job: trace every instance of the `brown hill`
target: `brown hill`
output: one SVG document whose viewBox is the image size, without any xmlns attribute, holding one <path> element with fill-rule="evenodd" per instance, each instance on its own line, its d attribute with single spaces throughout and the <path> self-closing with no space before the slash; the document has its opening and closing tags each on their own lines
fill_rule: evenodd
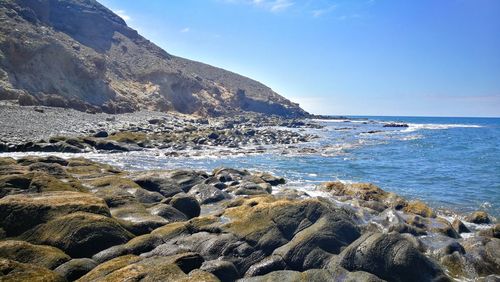
<svg viewBox="0 0 500 282">
<path fill-rule="evenodd" d="M 212 66 L 171 55 L 141 36 L 114 13 L 94 0 L 0 0 L 0 99 L 18 99 L 21 105 L 32 105 L 37 104 L 73 108 L 84 111 L 102 111 L 110 113 L 128 112 L 143 109 L 180 112 L 188 114 L 211 115 L 221 115 L 241 111 L 249 111 L 286 116 L 304 116 L 308 114 L 297 105 L 284 98 L 265 85 L 243 76 Z"/>
</svg>

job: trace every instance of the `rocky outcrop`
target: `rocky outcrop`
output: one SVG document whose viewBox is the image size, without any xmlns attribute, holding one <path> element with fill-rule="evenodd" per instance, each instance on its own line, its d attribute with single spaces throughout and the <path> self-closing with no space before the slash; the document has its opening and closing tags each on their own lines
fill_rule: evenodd
<svg viewBox="0 0 500 282">
<path fill-rule="evenodd" d="M 304 116 L 308 114 L 297 105 L 280 96 L 265 85 L 240 75 L 204 64 L 173 56 L 152 43 L 127 26 L 121 18 L 94 0 L 50 0 L 46 1 L 24 0 L 1 0 L 0 8 L 0 99 L 17 99 L 21 105 L 41 105 L 73 108 L 81 111 L 117 113 L 146 109 L 204 115 L 219 115 L 241 111 L 249 111 L 286 116 Z"/>
</svg>

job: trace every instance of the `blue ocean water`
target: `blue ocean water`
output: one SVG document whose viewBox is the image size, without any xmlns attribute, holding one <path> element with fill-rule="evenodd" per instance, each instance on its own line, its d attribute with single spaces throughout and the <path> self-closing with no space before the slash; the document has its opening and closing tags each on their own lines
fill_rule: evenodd
<svg viewBox="0 0 500 282">
<path fill-rule="evenodd" d="M 115 165 L 127 169 L 156 169 L 189 168 L 209 170 L 222 166 L 269 172 L 285 177 L 288 181 L 287 185 L 313 193 L 317 184 L 326 181 L 338 180 L 356 182 L 371 182 L 385 190 L 394 192 L 409 199 L 419 199 L 438 209 L 451 210 L 462 214 L 481 209 L 497 217 L 500 217 L 500 118 L 394 117 L 351 117 L 351 120 L 318 121 L 326 127 L 319 129 L 307 129 L 306 131 L 320 136 L 315 141 L 297 146 L 278 146 L 263 154 L 239 154 L 233 155 L 221 154 L 215 151 L 197 152 L 197 156 L 175 158 L 166 156 L 161 152 L 134 152 L 119 154 L 86 154 L 82 156 Z M 382 126 L 389 122 L 400 122 L 409 124 L 408 128 L 391 128 Z M 309 148 L 305 154 L 300 148 Z"/>
<path fill-rule="evenodd" d="M 465 213 L 480 209 L 485 210 L 496 217 L 500 216 L 500 118 L 454 118 L 432 117 L 351 117 L 357 120 L 345 121 L 320 121 L 326 128 L 311 131 L 321 137 L 306 147 L 318 149 L 319 153 L 305 154 L 295 154 L 280 150 L 265 154 L 230 156 L 210 155 L 192 158 L 167 158 L 161 157 L 152 159 L 146 155 L 116 159 L 116 164 L 131 168 L 161 168 L 190 167 L 208 170 L 223 166 L 273 172 L 288 179 L 290 185 L 308 190 L 314 190 L 315 185 L 324 181 L 338 180 L 357 182 L 371 182 L 386 190 L 397 193 L 409 199 L 420 199 L 435 208 L 445 209 Z M 387 122 L 400 122 L 409 124 L 409 128 L 388 128 L 382 126 Z M 368 131 L 381 131 L 373 133 Z"/>
</svg>

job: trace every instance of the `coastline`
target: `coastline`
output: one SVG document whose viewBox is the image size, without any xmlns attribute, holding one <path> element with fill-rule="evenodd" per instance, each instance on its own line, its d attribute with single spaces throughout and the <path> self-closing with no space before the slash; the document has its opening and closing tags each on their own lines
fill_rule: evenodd
<svg viewBox="0 0 500 282">
<path fill-rule="evenodd" d="M 85 274 L 79 281 L 113 279 L 122 274 L 132 275 L 129 264 L 141 268 L 138 275 L 181 278 L 232 281 L 242 278 L 246 281 L 265 281 L 274 277 L 290 279 L 299 275 L 315 279 L 328 276 L 371 281 L 446 279 L 447 274 L 450 278 L 471 279 L 488 276 L 493 280 L 496 274 L 495 251 L 500 243 L 498 228 L 486 214 L 478 213 L 461 220 L 448 221 L 420 201 L 408 201 L 393 193 L 389 193 L 372 184 L 329 182 L 318 187 L 320 195 L 309 195 L 304 192 L 287 188 L 286 179 L 268 173 L 222 168 L 209 172 L 186 169 L 128 172 L 81 158 L 66 159 L 50 157 L 0 158 L 4 194 L 0 201 L 3 239 L 0 243 L 1 256 L 23 262 L 20 267 L 27 269 L 41 267 L 49 275 L 61 275 L 72 281 L 76 274 Z M 385 261 L 389 268 L 371 269 L 369 257 L 352 257 L 357 248 L 386 249 L 388 253 L 377 254 L 378 260 Z M 41 250 L 39 245 L 47 245 L 62 258 L 47 265 L 53 254 Z M 158 263 L 173 265 L 168 273 L 157 274 Z M 34 260 L 24 252 L 35 252 L 42 262 Z M 397 265 L 407 271 L 399 273 L 390 270 Z M 414 263 L 426 266 L 414 272 Z M 394 254 L 398 254 L 398 262 L 393 261 Z"/>
<path fill-rule="evenodd" d="M 48 277 L 63 277 L 74 280 L 72 275 L 83 276 L 80 281 L 110 279 L 120 274 L 132 275 L 123 263 L 141 268 L 140 275 L 186 279 L 265 281 L 278 278 L 292 280 L 299 276 L 312 279 L 348 277 L 355 280 L 377 281 L 408 280 L 498 278 L 498 258 L 493 251 L 499 247 L 499 226 L 494 217 L 481 212 L 468 215 L 433 209 L 417 199 L 407 200 L 394 193 L 387 192 L 372 184 L 332 181 L 314 185 L 314 189 L 298 189 L 285 178 L 273 175 L 267 168 L 261 172 L 229 168 L 202 171 L 186 166 L 173 170 L 158 169 L 129 171 L 83 158 L 92 153 L 110 156 L 161 152 L 163 157 L 181 159 L 196 156 L 196 152 L 229 157 L 234 154 L 273 154 L 273 148 L 285 146 L 289 152 L 314 155 L 318 151 L 300 145 L 314 142 L 319 137 L 309 133 L 309 129 L 322 130 L 322 125 L 313 120 L 287 119 L 254 115 L 214 119 L 201 119 L 164 115 L 159 117 L 146 113 L 119 115 L 68 135 L 49 136 L 54 130 L 46 130 L 46 140 L 35 142 L 26 140 L 21 134 L 9 140 L 8 150 L 15 159 L 0 155 L 2 195 L 0 206 L 3 239 L 0 243 L 1 255 L 21 263 L 5 262 L 14 268 L 44 271 Z M 44 259 L 47 254 L 38 249 L 39 245 L 53 246 L 61 258 L 56 263 L 44 264 L 25 256 L 17 257 L 14 250 L 34 252 Z M 388 270 L 381 266 L 374 269 L 370 267 L 369 256 L 360 258 L 354 255 L 359 248 L 389 250 L 376 258 L 389 264 Z M 49 118 L 37 120 L 44 128 L 58 126 L 50 123 L 51 110 L 57 115 L 68 110 L 28 107 L 21 110 L 29 116 L 49 113 Z M 393 273 L 390 258 L 397 254 L 406 273 Z M 89 229 L 94 236 L 84 231 L 77 236 L 84 236 L 91 246 L 81 245 L 69 229 L 83 230 Z M 157 263 L 171 265 L 171 273 L 156 273 Z M 418 274 L 411 271 L 414 263 L 426 265 Z M 58 224 L 69 227 L 60 231 L 54 231 Z M 104 222 L 93 229 L 94 222 Z M 105 142 L 112 145 L 98 147 Z M 97 241 L 112 242 L 101 245 Z M 24 214 L 29 209 L 34 214 Z"/>
</svg>

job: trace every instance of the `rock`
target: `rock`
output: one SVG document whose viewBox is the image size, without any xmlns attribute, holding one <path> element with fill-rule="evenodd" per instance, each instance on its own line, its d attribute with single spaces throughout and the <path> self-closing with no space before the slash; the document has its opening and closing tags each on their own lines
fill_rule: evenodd
<svg viewBox="0 0 500 282">
<path fill-rule="evenodd" d="M 95 149 L 99 150 L 110 151 L 129 151 L 129 149 L 125 147 L 114 141 L 102 140 L 97 140 L 94 145 Z"/>
<path fill-rule="evenodd" d="M 400 123 L 386 123 L 388 124 L 384 124 L 383 127 L 397 127 L 395 128 L 404 127 L 409 127 L 409 125 L 408 124 Z"/>
<path fill-rule="evenodd" d="M 210 261 L 206 261 L 201 265 L 200 270 L 210 273 L 216 276 L 220 281 L 225 282 L 233 281 L 237 280 L 240 276 L 236 268 L 233 263 L 227 261 L 219 260 L 212 260 Z"/>
<path fill-rule="evenodd" d="M 337 267 L 332 269 L 313 269 L 302 272 L 287 270 L 275 271 L 265 275 L 241 279 L 237 282 L 261 282 L 284 281 L 302 282 L 303 281 L 348 281 L 379 282 L 384 281 L 373 275 L 362 271 L 350 272 L 340 267 Z"/>
<path fill-rule="evenodd" d="M 332 193 L 336 196 L 348 196 L 360 199 L 366 201 L 376 201 L 381 202 L 388 206 L 399 210 L 406 205 L 406 201 L 400 197 L 393 193 L 389 193 L 381 189 L 377 186 L 373 184 L 369 183 L 359 183 L 345 184 L 341 182 L 326 182 L 321 185 L 320 189 Z"/>
<path fill-rule="evenodd" d="M 427 232 L 421 228 L 415 227 L 405 223 L 400 223 L 396 224 L 391 224 L 388 230 L 390 232 L 407 233 L 417 236 L 427 235 Z"/>
<path fill-rule="evenodd" d="M 133 234 L 138 235 L 149 233 L 155 229 L 169 223 L 169 221 L 164 218 L 160 216 L 151 214 L 142 204 L 134 202 L 126 204 L 120 205 L 119 207 L 115 207 L 111 209 L 111 213 L 113 217 L 119 220 L 120 224 Z"/>
<path fill-rule="evenodd" d="M 373 274 L 385 280 L 392 281 L 428 281 L 441 279 L 446 277 L 438 265 L 426 257 L 416 249 L 414 245 L 398 233 L 391 233 L 387 234 L 370 232 L 365 234 L 342 251 L 338 259 L 340 266 L 350 271 L 365 271 Z"/>
<path fill-rule="evenodd" d="M 418 201 L 410 201 L 403 209 L 403 211 L 410 213 L 416 214 L 425 217 L 436 217 L 436 216 L 432 209 L 422 202 L 417 200 Z"/>
<path fill-rule="evenodd" d="M 496 224 L 496 225 L 490 228 L 482 230 L 480 230 L 478 234 L 481 236 L 490 237 L 500 239 L 500 224 Z"/>
<path fill-rule="evenodd" d="M 472 265 L 476 272 L 478 276 L 485 276 L 500 273 L 500 254 L 498 251 L 500 248 L 500 239 L 476 236 L 465 239 L 460 242 L 465 250 L 467 260 L 469 261 L 468 265 Z"/>
<path fill-rule="evenodd" d="M 0 258 L 0 281 L 23 281 L 58 282 L 64 282 L 66 281 L 63 277 L 56 273 L 46 268 L 31 264 L 20 263 L 15 261 L 2 258 Z"/>
<path fill-rule="evenodd" d="M 202 204 L 208 204 L 217 202 L 230 198 L 229 194 L 218 189 L 211 185 L 205 184 L 197 184 L 189 190 L 188 194 L 191 195 L 195 196 L 199 203 Z"/>
<path fill-rule="evenodd" d="M 197 184 L 203 183 L 207 177 L 206 176 L 193 170 L 174 170 L 168 174 L 168 177 L 176 182 L 179 186 L 184 192 L 188 192 L 191 188 Z"/>
<path fill-rule="evenodd" d="M 157 192 L 166 197 L 171 197 L 178 193 L 184 192 L 177 183 L 177 182 L 171 179 L 163 177 L 152 175 L 145 175 L 137 177 L 133 180 L 143 188 L 149 191 Z"/>
<path fill-rule="evenodd" d="M 210 139 L 217 139 L 219 138 L 219 134 L 218 134 L 215 132 L 211 132 L 207 137 Z"/>
<path fill-rule="evenodd" d="M 247 271 L 244 276 L 249 277 L 265 275 L 272 272 L 286 269 L 287 267 L 286 263 L 280 255 L 272 255 L 268 257 L 251 266 Z"/>
<path fill-rule="evenodd" d="M 90 194 L 66 191 L 68 192 L 49 192 L 36 194 L 14 195 L 3 197 L 0 201 L 0 221 L 1 226 L 6 232 L 8 236 L 16 236 L 37 225 L 48 221 L 57 217 L 80 211 L 109 216 L 110 212 L 105 202 L 101 199 Z"/>
<path fill-rule="evenodd" d="M 255 176 L 260 178 L 265 182 L 270 184 L 273 186 L 281 185 L 286 183 L 285 179 L 282 177 L 277 177 L 272 175 L 268 173 L 258 173 L 253 176 Z"/>
<path fill-rule="evenodd" d="M 200 214 L 201 209 L 199 204 L 197 200 L 192 196 L 185 194 L 176 194 L 172 199 L 169 204 L 174 208 L 185 214 L 188 218 L 193 218 L 199 216 Z"/>
<path fill-rule="evenodd" d="M 54 246 L 64 251 L 72 257 L 89 257 L 98 252 L 112 246 L 124 243 L 134 237 L 132 234 L 127 231 L 114 220 L 108 217 L 100 215 L 82 212 L 77 212 L 65 216 L 59 217 L 48 222 L 37 226 L 33 229 L 24 233 L 19 238 L 35 244 L 42 244 Z"/>
<path fill-rule="evenodd" d="M 107 131 L 99 131 L 93 135 L 93 137 L 100 138 L 105 138 L 109 136 L 109 135 Z"/>
<path fill-rule="evenodd" d="M 71 258 L 59 249 L 50 246 L 34 245 L 24 241 L 8 240 L 6 241 L 0 241 L 0 257 L 7 259 L 14 260 L 18 262 L 31 264 L 51 269 L 53 269 L 70 260 Z"/>
<path fill-rule="evenodd" d="M 457 218 L 452 223 L 452 227 L 459 233 L 469 233 L 471 232 L 465 225 L 462 221 Z"/>
<path fill-rule="evenodd" d="M 322 268 L 327 265 L 333 254 L 339 254 L 341 249 L 357 239 L 360 235 L 359 229 L 351 222 L 344 218 L 327 215 L 319 219 L 313 224 L 297 233 L 288 243 L 274 250 L 273 254 L 281 256 L 284 260 L 289 268 L 295 270 L 302 271 L 313 268 Z"/>
<path fill-rule="evenodd" d="M 87 258 L 82 258 L 80 259 L 73 259 L 57 267 L 54 271 L 69 281 L 74 281 L 86 274 L 98 265 L 96 262 L 91 259 Z"/>
<path fill-rule="evenodd" d="M 169 205 L 163 204 L 159 204 L 147 209 L 153 215 L 161 216 L 170 222 L 183 221 L 189 220 L 188 219 L 185 214 L 181 212 L 173 207 Z"/>
<path fill-rule="evenodd" d="M 256 184 L 251 182 L 242 182 L 237 186 L 228 190 L 233 192 L 236 195 L 261 195 L 270 194 L 272 191 L 271 185 L 267 183 Z"/>
<path fill-rule="evenodd" d="M 81 282 L 90 281 L 121 281 L 125 280 L 136 281 L 140 280 L 145 281 L 219 281 L 215 276 L 209 273 L 198 270 L 191 271 L 187 275 L 181 268 L 191 263 L 189 258 L 196 257 L 191 254 L 182 254 L 177 256 L 157 257 L 152 257 L 146 258 L 130 255 L 119 257 L 99 265 L 80 279 Z M 190 267 L 184 269 L 193 268 Z"/>
<path fill-rule="evenodd" d="M 465 218 L 466 221 L 469 222 L 479 224 L 487 224 L 491 222 L 491 221 L 487 213 L 483 211 L 476 211 Z"/>
</svg>

